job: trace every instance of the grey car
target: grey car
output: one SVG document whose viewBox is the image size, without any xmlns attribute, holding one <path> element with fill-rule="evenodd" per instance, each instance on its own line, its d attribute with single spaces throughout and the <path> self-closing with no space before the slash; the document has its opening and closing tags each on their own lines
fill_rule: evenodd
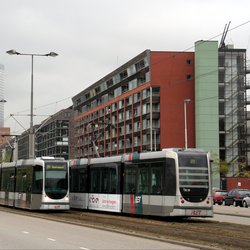
<svg viewBox="0 0 250 250">
<path fill-rule="evenodd" d="M 250 198 L 248 194 L 247 196 L 243 198 L 242 203 L 243 207 L 247 207 L 245 208 L 250 207 Z"/>
</svg>

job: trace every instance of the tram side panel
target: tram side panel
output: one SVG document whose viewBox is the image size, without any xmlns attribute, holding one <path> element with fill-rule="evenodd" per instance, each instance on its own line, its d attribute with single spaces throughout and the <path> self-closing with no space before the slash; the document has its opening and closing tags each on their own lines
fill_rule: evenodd
<svg viewBox="0 0 250 250">
<path fill-rule="evenodd" d="M 88 209 L 93 210 L 115 212 L 121 212 L 122 208 L 121 180 L 121 156 L 117 157 L 110 157 L 87 160 L 88 159 L 74 160 L 70 160 L 70 204 L 71 208 L 84 209 Z"/>
<path fill-rule="evenodd" d="M 27 209 L 29 209 L 31 208 L 32 188 L 32 167 L 30 166 L 21 166 L 16 168 L 16 182 L 15 203 L 15 207 Z"/>
<path fill-rule="evenodd" d="M 125 179 L 124 184 L 124 188 L 123 211 L 127 213 L 144 215 L 169 216 L 172 211 L 173 211 L 176 198 L 176 182 L 175 161 L 172 159 L 160 158 L 158 159 L 139 161 L 136 163 L 125 163 L 125 169 L 124 173 Z"/>
<path fill-rule="evenodd" d="M 90 179 L 89 186 L 89 190 L 88 209 L 93 210 L 105 211 L 112 212 L 121 212 L 122 206 L 122 197 L 120 189 L 120 171 L 121 163 L 104 163 L 99 163 L 97 158 L 97 162 L 90 165 L 90 173 L 89 175 Z"/>
<path fill-rule="evenodd" d="M 70 166 L 70 206 L 71 208 L 82 209 L 87 209 L 88 207 L 88 196 L 89 198 L 88 189 L 88 170 L 87 161 L 86 163 L 77 165 L 76 163 L 72 163 Z"/>
</svg>

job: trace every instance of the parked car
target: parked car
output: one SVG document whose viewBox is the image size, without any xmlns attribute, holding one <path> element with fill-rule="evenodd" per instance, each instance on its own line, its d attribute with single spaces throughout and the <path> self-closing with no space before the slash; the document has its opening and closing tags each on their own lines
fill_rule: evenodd
<svg viewBox="0 0 250 250">
<path fill-rule="evenodd" d="M 223 201 L 223 199 L 225 196 L 226 194 L 227 196 L 227 191 L 225 190 L 214 190 L 213 195 L 213 202 L 214 206 L 216 204 L 222 205 Z"/>
<path fill-rule="evenodd" d="M 243 207 L 247 207 L 245 208 L 250 207 L 250 194 L 246 196 L 245 196 L 242 201 L 242 203 Z"/>
<path fill-rule="evenodd" d="M 223 199 L 223 205 L 227 205 L 227 206 L 231 205 L 238 206 L 243 206 L 242 202 L 244 197 L 247 197 L 245 196 L 250 195 L 250 190 L 246 189 L 233 189 L 228 192 L 228 193 Z"/>
</svg>

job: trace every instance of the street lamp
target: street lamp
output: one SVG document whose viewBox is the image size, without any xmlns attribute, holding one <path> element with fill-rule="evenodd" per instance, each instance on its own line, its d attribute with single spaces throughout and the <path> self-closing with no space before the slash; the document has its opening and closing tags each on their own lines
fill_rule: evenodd
<svg viewBox="0 0 250 250">
<path fill-rule="evenodd" d="M 191 103 L 191 99 L 184 99 L 184 125 L 185 141 L 185 149 L 187 149 L 188 145 L 187 130 L 187 120 L 186 109 L 186 105 L 190 103 Z"/>
<path fill-rule="evenodd" d="M 58 54 L 54 52 L 51 52 L 47 54 L 34 54 L 20 53 L 13 49 L 5 52 L 9 54 L 10 55 L 20 55 L 31 56 L 31 95 L 30 114 L 30 124 L 29 143 L 29 157 L 30 159 L 34 159 L 35 157 L 35 144 L 34 140 L 35 140 L 34 134 L 33 123 L 33 115 L 34 117 L 33 110 L 33 71 L 33 60 L 34 56 L 49 56 L 54 57 L 58 56 Z"/>
</svg>

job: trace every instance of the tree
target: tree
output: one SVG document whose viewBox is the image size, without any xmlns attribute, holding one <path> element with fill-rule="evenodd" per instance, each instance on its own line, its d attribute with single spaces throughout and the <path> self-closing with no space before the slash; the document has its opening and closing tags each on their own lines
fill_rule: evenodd
<svg viewBox="0 0 250 250">
<path fill-rule="evenodd" d="M 228 163 L 224 160 L 220 160 L 220 175 L 222 176 L 226 176 L 228 174 L 229 168 Z"/>
</svg>

